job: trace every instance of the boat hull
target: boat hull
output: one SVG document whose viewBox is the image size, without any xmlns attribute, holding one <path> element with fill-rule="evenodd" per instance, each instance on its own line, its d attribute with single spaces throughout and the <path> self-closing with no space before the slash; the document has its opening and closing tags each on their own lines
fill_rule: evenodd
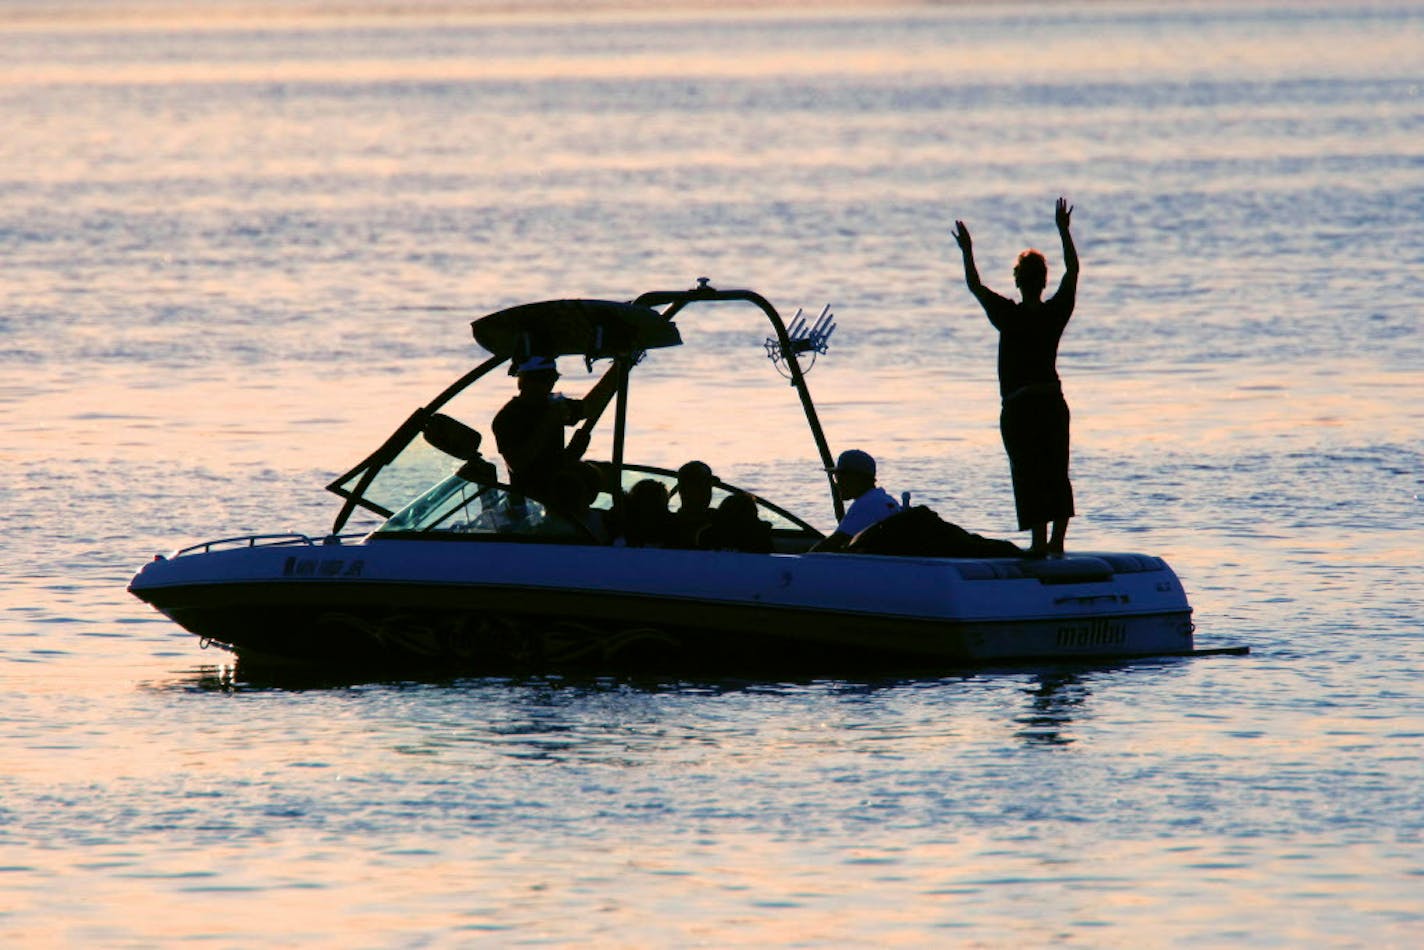
<svg viewBox="0 0 1424 950">
<path fill-rule="evenodd" d="M 493 542 L 372 540 L 354 544 L 256 545 L 155 560 L 133 579 L 129 590 L 199 637 L 228 647 L 246 662 L 398 669 L 417 666 L 456 671 L 579 668 L 814 669 L 872 664 L 884 667 L 950 669 L 995 664 L 1184 654 L 1193 650 L 1191 610 L 1177 577 L 1162 560 L 1139 555 L 1103 554 L 1048 561 L 945 559 L 842 555 L 773 555 Z"/>
</svg>

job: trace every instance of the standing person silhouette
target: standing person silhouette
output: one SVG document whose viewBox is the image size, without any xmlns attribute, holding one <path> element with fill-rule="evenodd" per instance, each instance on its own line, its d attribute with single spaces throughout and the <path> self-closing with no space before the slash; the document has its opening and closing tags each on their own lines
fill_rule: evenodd
<svg viewBox="0 0 1424 950">
<path fill-rule="evenodd" d="M 1061 196 L 1056 203 L 1055 218 L 1063 249 L 1065 271 L 1056 293 L 1046 301 L 1041 298 L 1047 282 L 1047 263 L 1041 252 L 1029 248 L 1019 255 L 1013 273 L 1023 301 L 1017 303 L 990 290 L 981 281 L 974 261 L 970 231 L 957 219 L 953 235 L 963 253 L 966 283 L 999 333 L 998 372 L 1002 405 L 1000 419 L 1001 436 L 1010 462 L 1019 528 L 1033 532 L 1029 556 L 1063 555 L 1068 520 L 1075 514 L 1069 471 L 1069 411 L 1055 367 L 1059 340 L 1074 310 L 1079 264 L 1069 227 L 1072 208 Z"/>
</svg>

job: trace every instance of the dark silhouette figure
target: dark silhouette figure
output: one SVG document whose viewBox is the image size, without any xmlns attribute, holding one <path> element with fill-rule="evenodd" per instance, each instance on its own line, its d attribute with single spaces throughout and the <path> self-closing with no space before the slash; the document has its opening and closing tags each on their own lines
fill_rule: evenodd
<svg viewBox="0 0 1424 950">
<path fill-rule="evenodd" d="M 585 527 L 597 542 L 605 544 L 611 540 L 607 519 L 608 512 L 592 507 L 601 489 L 602 476 L 597 466 L 590 462 L 579 462 L 559 469 L 549 482 L 549 494 L 547 502 L 555 512 Z"/>
<path fill-rule="evenodd" d="M 717 509 L 715 520 L 702 534 L 705 546 L 717 550 L 737 551 L 748 553 L 771 553 L 773 549 L 771 525 L 758 517 L 757 505 L 752 496 L 741 492 L 734 492 L 722 500 Z"/>
<path fill-rule="evenodd" d="M 701 546 L 701 536 L 715 518 L 710 505 L 715 479 L 712 470 L 705 462 L 694 460 L 686 463 L 677 470 L 677 493 L 680 506 L 673 516 L 673 545 L 682 548 L 696 548 Z"/>
<path fill-rule="evenodd" d="M 975 264 L 970 234 L 963 221 L 956 221 L 954 236 L 963 254 L 966 282 L 1000 335 L 998 369 L 1002 405 L 1000 420 L 1001 435 L 1010 461 L 1019 528 L 1032 531 L 1030 556 L 1062 555 L 1068 522 L 1075 513 L 1069 473 L 1069 411 L 1056 369 L 1057 345 L 1074 309 L 1079 263 L 1069 228 L 1072 207 L 1061 197 L 1056 203 L 1055 218 L 1063 249 L 1065 271 L 1056 293 L 1046 301 L 1041 298 L 1047 282 L 1047 265 L 1043 254 L 1031 248 L 1020 253 L 1013 273 L 1023 301 L 1012 301 L 983 286 Z"/>
<path fill-rule="evenodd" d="M 621 543 L 628 547 L 651 547 L 660 548 L 669 546 L 673 533 L 672 515 L 669 510 L 669 491 L 663 483 L 654 479 L 643 479 L 633 485 L 624 497 L 620 519 L 622 527 L 619 537 L 614 543 Z"/>
<path fill-rule="evenodd" d="M 914 506 L 905 509 L 869 527 L 856 536 L 846 549 L 853 553 L 878 554 L 923 557 L 988 558 L 1019 558 L 1025 553 L 1010 541 L 983 537 L 944 520 L 926 506 Z"/>
<path fill-rule="evenodd" d="M 836 462 L 834 473 L 837 490 L 843 500 L 851 502 L 836 530 L 813 546 L 810 552 L 835 552 L 844 550 L 859 533 L 901 511 L 901 505 L 877 484 L 877 466 L 873 457 L 860 449 L 852 449 L 841 453 Z"/>
<path fill-rule="evenodd" d="M 509 483 L 516 492 L 542 500 L 547 499 L 560 472 L 575 465 L 588 448 L 591 428 L 614 390 L 614 376 L 610 373 L 598 382 L 583 399 L 566 398 L 552 391 L 560 376 L 554 358 L 535 356 L 521 361 L 512 369 L 518 380 L 518 394 L 509 400 L 494 417 L 491 427 L 509 473 Z M 582 421 L 586 423 L 572 435 L 565 447 L 563 430 Z"/>
</svg>

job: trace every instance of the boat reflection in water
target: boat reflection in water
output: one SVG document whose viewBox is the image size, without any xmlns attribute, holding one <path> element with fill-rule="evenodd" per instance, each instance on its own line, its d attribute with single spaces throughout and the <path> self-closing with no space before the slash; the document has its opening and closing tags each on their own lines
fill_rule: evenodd
<svg viewBox="0 0 1424 950">
<path fill-rule="evenodd" d="M 856 539 L 847 553 L 811 553 L 822 532 L 778 504 L 752 497 L 770 539 L 770 552 L 610 546 L 589 527 L 589 517 L 514 491 L 480 453 L 481 437 L 473 428 L 443 411 L 454 397 L 507 362 L 536 355 L 606 363 L 602 385 L 614 405 L 611 458 L 598 464 L 604 483 L 591 509 L 617 524 L 630 486 L 645 478 L 662 482 L 676 500 L 676 472 L 623 458 L 632 372 L 652 351 L 682 344 L 674 318 L 693 305 L 736 301 L 760 309 L 773 327 L 766 349 L 798 394 L 838 521 L 844 511 L 831 478 L 832 458 L 806 383 L 802 360 L 824 352 L 834 325 L 826 311 L 813 325 L 797 318 L 789 330 L 771 303 L 750 290 L 717 291 L 703 281 L 692 290 L 647 293 L 633 301 L 561 300 L 522 305 L 474 321 L 474 337 L 492 355 L 414 413 L 372 454 L 328 487 L 344 500 L 329 534 L 254 536 L 206 542 L 151 561 L 133 578 L 129 590 L 199 637 L 235 652 L 246 667 L 283 664 L 456 674 L 514 670 L 857 671 L 875 669 L 933 672 L 1007 663 L 1193 654 L 1191 608 L 1176 574 L 1157 556 L 1128 553 L 1082 553 L 1055 560 L 969 556 L 924 537 L 900 550 Z M 386 519 L 375 531 L 359 535 L 341 533 L 357 508 Z M 435 474 L 410 462 L 433 453 L 445 466 Z M 717 479 L 712 506 L 740 489 Z"/>
</svg>

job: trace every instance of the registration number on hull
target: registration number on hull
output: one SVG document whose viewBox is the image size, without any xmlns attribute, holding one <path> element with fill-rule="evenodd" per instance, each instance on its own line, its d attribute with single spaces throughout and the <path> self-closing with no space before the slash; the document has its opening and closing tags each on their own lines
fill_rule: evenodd
<svg viewBox="0 0 1424 950">
<path fill-rule="evenodd" d="M 358 577 L 362 575 L 364 566 L 364 559 L 287 557 L 283 565 L 282 576 L 287 577 Z"/>
</svg>

